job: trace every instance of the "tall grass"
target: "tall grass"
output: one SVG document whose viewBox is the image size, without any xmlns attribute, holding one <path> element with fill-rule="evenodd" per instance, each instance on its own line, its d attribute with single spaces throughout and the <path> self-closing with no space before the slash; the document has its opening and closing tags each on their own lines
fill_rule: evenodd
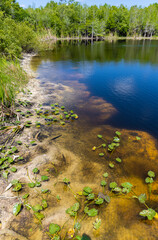
<svg viewBox="0 0 158 240">
<path fill-rule="evenodd" d="M 23 71 L 18 63 L 19 62 L 7 61 L 6 59 L 2 58 L 0 60 L 0 104 L 9 107 L 14 104 L 15 99 L 15 95 L 16 95 L 18 91 L 20 91 L 27 82 L 27 76 L 25 72 Z"/>
</svg>

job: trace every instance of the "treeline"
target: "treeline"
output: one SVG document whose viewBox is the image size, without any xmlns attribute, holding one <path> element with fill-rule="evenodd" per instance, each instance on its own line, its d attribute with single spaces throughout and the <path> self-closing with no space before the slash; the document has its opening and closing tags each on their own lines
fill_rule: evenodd
<svg viewBox="0 0 158 240">
<path fill-rule="evenodd" d="M 52 34 L 58 37 L 103 37 L 107 35 L 128 36 L 136 36 L 151 37 L 154 35 L 158 35 L 158 4 L 156 3 L 144 8 L 133 6 L 129 9 L 122 5 L 120 7 L 112 6 L 105 4 L 102 6 L 97 7 L 96 5 L 88 7 L 87 5 L 82 5 L 77 2 L 72 0 L 66 1 L 60 0 L 60 2 L 58 3 L 51 1 L 44 7 L 34 9 L 29 7 L 26 11 L 29 17 L 28 18 L 29 23 L 33 25 L 35 31 L 42 31 L 43 29 L 47 30 L 51 30 Z"/>
<path fill-rule="evenodd" d="M 49 34 L 57 38 L 62 37 L 85 37 L 96 38 L 108 36 L 136 36 L 147 37 L 158 36 L 158 4 L 156 3 L 144 8 L 133 6 L 129 9 L 122 5 L 118 7 L 105 4 L 98 7 L 96 5 L 92 6 L 83 5 L 73 0 L 66 1 L 62 0 L 58 3 L 51 1 L 44 7 L 37 8 L 29 7 L 27 9 L 23 9 L 15 0 L 0 0 L 0 53 L 13 57 L 19 57 L 22 51 L 31 51 L 37 48 L 39 35 Z"/>
</svg>

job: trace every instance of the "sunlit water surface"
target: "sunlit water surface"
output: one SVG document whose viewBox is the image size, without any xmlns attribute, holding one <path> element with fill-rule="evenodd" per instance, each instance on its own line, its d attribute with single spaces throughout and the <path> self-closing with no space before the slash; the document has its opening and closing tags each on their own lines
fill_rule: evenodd
<svg viewBox="0 0 158 240">
<path fill-rule="evenodd" d="M 58 91 L 60 104 L 65 105 L 66 108 L 75 110 L 79 116 L 79 120 L 68 127 L 68 131 L 64 128 L 54 133 L 51 128 L 50 134 L 62 134 L 61 138 L 57 140 L 59 144 L 79 156 L 79 159 L 75 158 L 66 174 L 72 181 L 72 186 L 79 191 L 82 187 L 90 184 L 98 191 L 102 191 L 100 184 L 104 172 L 109 171 L 109 181 L 115 181 L 119 184 L 125 181 L 131 182 L 134 186 L 134 190 L 138 195 L 142 193 L 148 194 L 147 186 L 144 182 L 148 170 L 153 170 L 158 175 L 158 154 L 157 147 L 158 125 L 157 123 L 158 115 L 158 46 L 157 41 L 133 41 L 102 42 L 58 42 L 52 51 L 43 52 L 40 56 L 35 56 L 32 60 L 32 68 L 38 72 L 41 84 L 48 98 L 46 105 L 56 102 L 55 92 Z M 108 206 L 102 209 L 106 211 L 100 211 L 99 216 L 102 220 L 102 227 L 97 237 L 92 230 L 92 225 L 93 219 L 84 222 L 82 226 L 83 231 L 89 234 L 92 239 L 105 240 L 154 240 L 157 236 L 157 222 L 144 221 L 140 218 L 139 212 L 145 208 L 135 200 L 131 200 L 120 198 L 113 198 Z M 96 134 L 103 134 L 109 142 L 117 129 L 122 132 L 121 145 L 118 151 L 116 151 L 110 159 L 115 162 L 115 157 L 120 157 L 123 161 L 120 165 L 115 163 L 115 169 L 109 169 L 108 164 L 110 160 L 106 156 L 105 159 L 98 156 L 99 151 L 93 152 L 91 150 L 92 146 L 101 144 Z M 158 183 L 154 184 L 151 199 L 148 204 L 158 212 L 158 194 L 157 196 Z M 136 141 L 136 136 L 141 136 L 141 141 Z M 57 210 L 51 209 L 53 215 Z M 74 199 L 69 201 L 73 203 Z M 57 89 L 54 84 L 58 85 Z M 76 168 L 72 165 L 76 164 Z"/>
</svg>

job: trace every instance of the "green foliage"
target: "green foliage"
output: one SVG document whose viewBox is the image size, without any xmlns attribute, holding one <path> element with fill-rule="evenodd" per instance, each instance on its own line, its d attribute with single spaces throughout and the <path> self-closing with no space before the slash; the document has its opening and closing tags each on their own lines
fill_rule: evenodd
<svg viewBox="0 0 158 240">
<path fill-rule="evenodd" d="M 26 84 L 27 80 L 26 74 L 23 71 L 18 63 L 12 61 L 8 62 L 8 61 L 2 58 L 0 60 L 0 103 L 4 104 L 4 105 L 8 106 L 12 105 L 15 99 L 15 95 L 17 91 L 18 91 Z M 0 47 L 1 48 L 1 44 Z M 1 50 L 0 51 L 1 53 Z"/>
<path fill-rule="evenodd" d="M 59 225 L 52 223 L 49 225 L 49 233 L 53 235 L 54 234 L 60 231 L 60 229 L 61 229 Z"/>
<path fill-rule="evenodd" d="M 97 230 L 100 228 L 101 224 L 101 219 L 98 219 L 98 217 L 95 221 L 94 223 L 93 221 L 93 227 L 96 231 Z"/>
<path fill-rule="evenodd" d="M 148 220 L 152 220 L 156 214 L 155 210 L 154 210 L 150 208 L 147 209 L 149 210 L 144 210 L 139 213 L 139 215 L 143 216 L 148 218 Z"/>
<path fill-rule="evenodd" d="M 13 208 L 13 213 L 16 217 L 18 215 L 21 210 L 22 206 L 22 204 L 20 203 L 16 203 Z"/>
</svg>

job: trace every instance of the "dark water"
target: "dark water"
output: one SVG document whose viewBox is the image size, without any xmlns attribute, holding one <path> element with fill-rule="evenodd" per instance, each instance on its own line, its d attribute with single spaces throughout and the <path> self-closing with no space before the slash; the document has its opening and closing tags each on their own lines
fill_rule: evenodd
<svg viewBox="0 0 158 240">
<path fill-rule="evenodd" d="M 85 42 L 80 43 L 76 42 L 58 42 L 53 51 L 49 51 L 42 54 L 38 57 L 34 58 L 34 64 L 37 67 L 40 78 L 44 78 L 48 81 L 58 82 L 62 82 L 78 80 L 80 83 L 84 83 L 92 96 L 97 96 L 102 98 L 113 105 L 117 109 L 117 113 L 103 123 L 112 125 L 113 127 L 147 131 L 154 136 L 158 138 L 158 42 L 153 40 L 140 41 L 122 40 L 123 41 L 109 42 Z"/>
</svg>

